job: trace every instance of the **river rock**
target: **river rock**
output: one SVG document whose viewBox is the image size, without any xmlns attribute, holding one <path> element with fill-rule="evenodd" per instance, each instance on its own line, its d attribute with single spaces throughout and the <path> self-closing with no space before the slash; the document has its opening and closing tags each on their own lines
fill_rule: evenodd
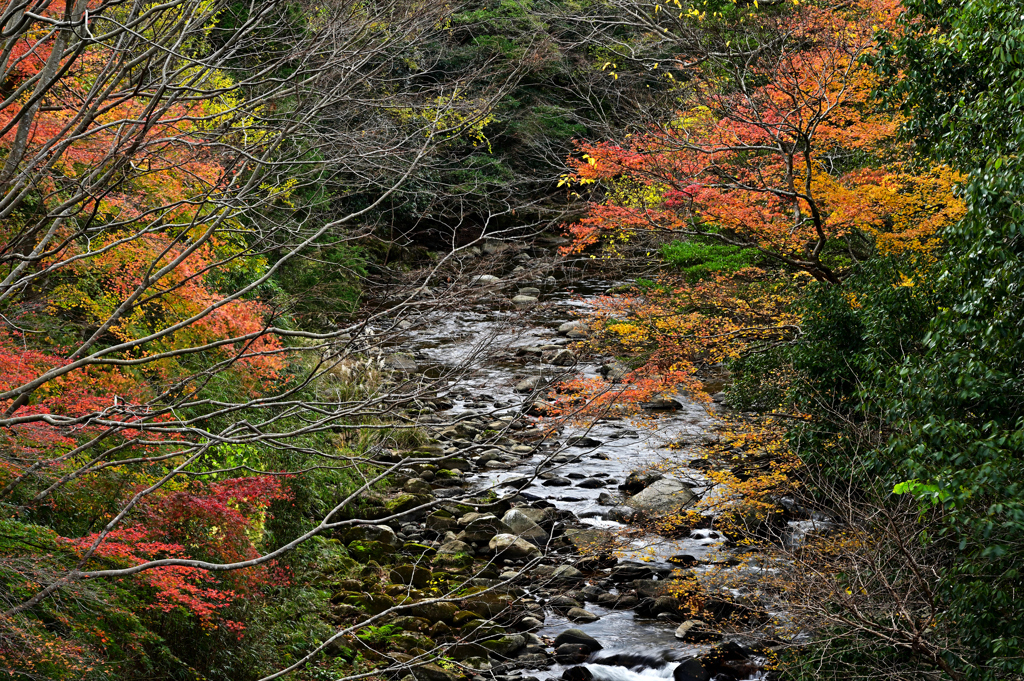
<svg viewBox="0 0 1024 681">
<path fill-rule="evenodd" d="M 541 552 L 538 548 L 529 542 L 513 534 L 499 534 L 490 539 L 488 545 L 491 550 L 499 557 L 507 559 L 514 559 L 533 558 L 539 556 Z"/>
<path fill-rule="evenodd" d="M 566 669 L 560 678 L 564 681 L 594 681 L 594 674 L 586 667 L 582 666 L 574 666 Z"/>
<path fill-rule="evenodd" d="M 572 351 L 563 348 L 558 350 L 545 353 L 543 358 L 547 363 L 558 366 L 571 366 L 575 363 L 577 359 L 575 355 Z"/>
<path fill-rule="evenodd" d="M 510 509 L 502 518 L 502 522 L 509 527 L 512 533 L 531 541 L 537 542 L 546 540 L 548 535 L 540 526 L 520 511 L 516 509 Z"/>
<path fill-rule="evenodd" d="M 618 487 L 628 494 L 633 495 L 637 494 L 656 482 L 664 478 L 662 473 L 655 471 L 633 471 L 627 477 L 625 481 Z"/>
<path fill-rule="evenodd" d="M 617 363 L 609 363 L 601 366 L 599 370 L 602 376 L 609 381 L 616 383 L 622 380 L 629 372 L 629 368 Z"/>
<path fill-rule="evenodd" d="M 629 523 L 635 518 L 638 512 L 637 509 L 627 506 L 615 506 L 608 511 L 607 516 L 609 520 L 613 520 L 618 522 Z"/>
<path fill-rule="evenodd" d="M 572 481 L 568 478 L 555 476 L 542 482 L 542 486 L 553 487 L 563 487 L 572 485 Z"/>
<path fill-rule="evenodd" d="M 570 628 L 560 633 L 554 640 L 553 644 L 557 647 L 566 643 L 581 645 L 585 646 L 588 652 L 593 652 L 604 648 L 598 641 L 591 636 L 580 629 L 576 628 Z"/>
<path fill-rule="evenodd" d="M 597 621 L 600 617 L 580 607 L 574 607 L 568 611 L 567 616 L 570 621 L 586 623 Z"/>
<path fill-rule="evenodd" d="M 415 373 L 418 369 L 414 356 L 403 353 L 395 353 L 388 357 L 386 363 L 389 368 L 406 373 Z"/>
<path fill-rule="evenodd" d="M 584 579 L 584 574 L 575 567 L 567 565 L 563 565 L 556 568 L 553 572 L 551 576 L 553 579 L 561 581 L 579 581 Z"/>
<path fill-rule="evenodd" d="M 525 287 L 518 290 L 519 295 L 526 296 L 538 297 L 542 291 L 540 289 L 532 287 Z"/>
<path fill-rule="evenodd" d="M 539 298 L 534 296 L 521 295 L 517 295 L 512 298 L 512 302 L 517 305 L 531 305 L 539 302 Z"/>
<path fill-rule="evenodd" d="M 656 397 L 650 401 L 641 403 L 642 409 L 658 411 L 661 410 L 676 410 L 682 407 L 682 404 L 675 399 L 664 396 Z"/>
<path fill-rule="evenodd" d="M 579 664 L 585 662 L 590 652 L 587 646 L 578 644 L 568 643 L 563 643 L 555 648 L 554 655 L 556 662 L 566 665 L 575 664 Z"/>
<path fill-rule="evenodd" d="M 714 647 L 700 658 L 701 665 L 706 669 L 709 676 L 719 676 L 730 679 L 743 679 L 752 678 L 756 672 L 761 671 L 756 663 L 752 660 L 753 652 L 747 648 L 731 640 Z"/>
<path fill-rule="evenodd" d="M 639 597 L 653 599 L 668 593 L 668 582 L 664 580 L 639 579 L 633 581 L 631 585 Z"/>
<path fill-rule="evenodd" d="M 526 643 L 525 637 L 519 634 L 508 634 L 499 638 L 482 641 L 480 644 L 491 652 L 496 654 L 501 657 L 510 657 L 512 654 L 525 647 Z"/>
<path fill-rule="evenodd" d="M 509 527 L 492 515 L 488 515 L 475 519 L 467 525 L 464 531 L 460 533 L 457 537 L 460 541 L 469 542 L 489 542 L 494 535 L 509 534 L 511 531 Z"/>
<path fill-rule="evenodd" d="M 680 624 L 674 634 L 677 639 L 689 642 L 699 642 L 713 640 L 720 640 L 721 634 L 710 630 L 704 622 L 700 620 L 688 620 Z"/>
<path fill-rule="evenodd" d="M 514 391 L 518 393 L 530 393 L 540 389 L 543 383 L 541 376 L 531 376 L 515 384 Z"/>
<path fill-rule="evenodd" d="M 694 556 L 689 554 L 676 554 L 665 559 L 671 564 L 683 567 L 691 567 L 701 562 Z"/>
<path fill-rule="evenodd" d="M 536 617 L 528 616 L 521 619 L 518 624 L 519 628 L 525 631 L 533 631 L 543 628 L 544 623 Z"/>
<path fill-rule="evenodd" d="M 680 663 L 673 672 L 673 681 L 707 681 L 711 678 L 708 671 L 698 659 L 691 658 Z"/>
<path fill-rule="evenodd" d="M 656 574 L 654 570 L 648 566 L 634 563 L 622 563 L 612 568 L 610 574 L 610 578 L 616 582 L 621 582 L 650 579 Z"/>
<path fill-rule="evenodd" d="M 664 478 L 653 483 L 642 491 L 632 497 L 627 501 L 628 505 L 641 511 L 654 515 L 670 514 L 695 505 L 699 498 L 681 481 L 674 478 Z"/>
<path fill-rule="evenodd" d="M 395 548 L 399 547 L 401 543 L 393 529 L 386 525 L 370 525 L 362 528 L 362 538 L 368 540 L 380 542 L 387 545 Z"/>
<path fill-rule="evenodd" d="M 558 334 L 563 336 L 574 330 L 581 330 L 585 328 L 584 322 L 578 321 L 569 321 L 560 325 L 557 330 Z"/>
<path fill-rule="evenodd" d="M 613 506 L 618 503 L 617 499 L 611 494 L 607 492 L 601 492 L 598 497 L 597 504 L 603 506 Z"/>
<path fill-rule="evenodd" d="M 413 494 L 429 494 L 433 491 L 431 485 L 426 481 L 420 478 L 411 478 L 405 482 L 403 486 L 404 491 Z"/>
<path fill-rule="evenodd" d="M 588 489 L 595 489 L 603 487 L 607 484 L 605 481 L 599 478 L 587 478 L 577 483 L 577 487 Z"/>
<path fill-rule="evenodd" d="M 591 448 L 600 446 L 604 443 L 588 436 L 580 436 L 578 437 L 571 437 L 566 440 L 566 445 L 570 447 Z"/>
<path fill-rule="evenodd" d="M 566 595 L 557 595 L 548 600 L 548 605 L 553 608 L 560 609 L 565 609 L 578 608 L 582 605 L 578 601 Z"/>
<path fill-rule="evenodd" d="M 488 286 L 497 284 L 502 281 L 500 277 L 485 274 L 473 278 L 472 283 L 481 286 Z"/>
</svg>

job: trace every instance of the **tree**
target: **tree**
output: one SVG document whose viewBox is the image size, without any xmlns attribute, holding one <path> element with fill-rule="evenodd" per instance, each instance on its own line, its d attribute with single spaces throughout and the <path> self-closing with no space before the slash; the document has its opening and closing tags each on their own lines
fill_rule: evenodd
<svg viewBox="0 0 1024 681">
<path fill-rule="evenodd" d="M 601 242 L 609 253 L 626 252 L 636 241 L 649 253 L 658 244 L 643 235 L 662 234 L 686 239 L 664 247 L 663 256 L 686 271 L 685 282 L 668 279 L 633 296 L 609 302 L 605 313 L 610 348 L 651 353 L 653 372 L 677 372 L 670 384 L 760 345 L 791 342 L 799 333 L 799 322 L 787 311 L 803 284 L 784 272 L 800 272 L 834 286 L 873 254 L 930 253 L 938 245 L 937 231 L 963 214 L 963 205 L 950 191 L 960 176 L 941 164 L 915 171 L 908 152 L 894 137 L 902 118 L 871 100 L 877 78 L 865 59 L 876 52 L 872 31 L 893 21 L 895 8 L 880 3 L 860 3 L 839 7 L 812 5 L 739 9 L 730 5 L 633 7 L 634 20 L 660 34 L 661 49 L 675 48 L 673 55 L 645 62 L 652 73 L 659 66 L 673 84 L 673 110 L 617 142 L 580 143 L 565 181 L 570 187 L 594 189 L 586 217 L 568 227 L 575 253 Z"/>
<path fill-rule="evenodd" d="M 329 530 L 363 522 L 345 512 L 398 467 L 436 458 L 415 448 L 415 420 L 401 410 L 418 398 L 435 394 L 429 380 L 393 378 L 382 366 L 382 349 L 399 314 L 428 320 L 445 302 L 421 294 L 458 252 L 455 243 L 418 282 L 393 282 L 388 308 L 315 326 L 285 294 L 302 295 L 302 288 L 281 283 L 282 272 L 305 272 L 324 250 L 343 254 L 373 233 L 375 211 L 414 175 L 429 168 L 452 141 L 481 134 L 489 119 L 488 87 L 463 95 L 477 71 L 452 72 L 440 83 L 407 58 L 419 45 L 442 36 L 450 9 L 443 3 L 246 3 L 181 0 L 162 4 L 41 0 L 7 4 L 3 23 L 0 200 L 0 338 L 0 495 L 6 526 L 0 569 L 6 637 L 0 647 L 46 658 L 48 617 L 63 618 L 61 594 L 90 599 L 98 590 L 109 617 L 133 622 L 132 598 L 143 599 L 137 611 L 169 611 L 238 633 L 219 613 L 269 584 L 274 561 Z M 265 524 L 298 490 L 291 472 L 344 492 L 314 519 L 303 518 L 274 539 Z M 331 281 L 358 281 L 365 273 L 358 258 L 341 258 Z M 72 659 L 90 658 L 81 648 L 58 644 Z M 48 676 L 85 673 L 87 662 L 69 671 L 51 667 Z M 133 584 L 150 588 L 142 596 L 124 586 Z M 29 560 L 32 550 L 46 553 L 46 560 Z"/>
</svg>

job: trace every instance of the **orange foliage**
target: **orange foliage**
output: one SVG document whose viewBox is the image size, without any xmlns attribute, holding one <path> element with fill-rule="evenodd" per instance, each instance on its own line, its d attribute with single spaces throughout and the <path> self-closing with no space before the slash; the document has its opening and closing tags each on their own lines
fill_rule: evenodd
<svg viewBox="0 0 1024 681">
<path fill-rule="evenodd" d="M 620 143 L 580 143 L 580 158 L 570 159 L 569 185 L 599 184 L 608 190 L 607 201 L 591 205 L 588 216 L 568 228 L 574 242 L 566 251 L 579 251 L 602 240 L 626 239 L 634 232 L 652 230 L 706 236 L 725 243 L 757 249 L 820 280 L 838 284 L 841 277 L 825 259 L 831 242 L 858 234 L 871 236 L 882 251 L 933 248 L 935 229 L 963 214 L 963 204 L 952 196 L 951 188 L 959 178 L 947 168 L 935 168 L 921 176 L 906 172 L 891 160 L 901 152 L 893 137 L 902 120 L 893 113 L 880 110 L 870 99 L 876 80 L 863 58 L 874 50 L 873 31 L 879 22 L 890 22 L 894 8 L 868 0 L 836 7 L 803 6 L 773 18 L 757 19 L 780 35 L 781 47 L 748 64 L 722 58 L 718 73 L 701 64 L 689 68 L 687 85 L 681 87 L 684 104 L 672 120 Z"/>
</svg>

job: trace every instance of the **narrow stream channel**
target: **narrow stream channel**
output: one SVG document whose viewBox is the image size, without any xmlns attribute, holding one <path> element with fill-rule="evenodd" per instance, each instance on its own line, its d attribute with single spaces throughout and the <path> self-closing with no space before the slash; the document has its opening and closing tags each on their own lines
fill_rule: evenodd
<svg viewBox="0 0 1024 681">
<path fill-rule="evenodd" d="M 549 279 L 541 287 L 540 302 L 523 307 L 497 306 L 486 298 L 473 306 L 451 312 L 441 324 L 424 325 L 423 330 L 409 329 L 399 349 L 414 354 L 420 364 L 448 367 L 468 364 L 481 349 L 488 349 L 458 382 L 460 388 L 448 396 L 455 403 L 450 414 L 487 414 L 495 419 L 519 415 L 528 396 L 515 392 L 515 385 L 531 375 L 550 377 L 566 371 L 566 367 L 551 366 L 534 356 L 523 362 L 522 348 L 567 345 L 572 341 L 556 333 L 559 326 L 589 309 L 591 300 L 617 282 L 594 278 L 554 283 Z M 682 467 L 693 452 L 686 449 L 666 449 L 666 445 L 685 436 L 691 442 L 712 431 L 717 406 L 699 404 L 678 395 L 678 410 L 651 413 L 640 419 L 612 418 L 599 420 L 585 432 L 568 428 L 547 443 L 560 448 L 558 475 L 573 481 L 569 486 L 545 486 L 539 477 L 520 491 L 527 498 L 539 498 L 574 514 L 582 523 L 597 530 L 614 531 L 626 526 L 608 518 L 608 497 L 599 503 L 602 494 L 622 498 L 617 486 L 632 471 L 665 462 Z M 547 609 L 544 628 L 536 633 L 550 638 L 569 628 L 580 628 L 605 646 L 585 665 L 599 681 L 632 681 L 671 678 L 678 659 L 706 653 L 710 646 L 687 644 L 673 636 L 678 622 L 640 618 L 631 610 L 613 610 L 589 603 L 586 608 L 601 619 L 587 624 L 574 623 L 555 610 Z M 618 553 L 622 562 L 636 561 L 665 574 L 674 567 L 667 559 L 676 554 L 687 554 L 706 564 L 728 557 L 722 538 L 710 530 L 697 530 L 682 540 L 642 535 Z M 533 475 L 543 460 L 551 456 L 550 447 L 506 469 L 482 470 L 467 477 L 472 488 L 502 488 L 502 482 Z M 637 655 L 637 663 L 633 667 L 600 664 L 600 660 L 619 653 Z M 599 365 L 586 358 L 570 369 L 578 375 L 596 375 Z M 529 674 L 537 679 L 558 678 L 567 667 L 557 664 L 549 669 Z M 490 300 L 508 299 L 517 294 L 518 286 L 495 287 Z M 579 488 L 580 480 L 596 478 L 606 481 L 606 487 Z M 569 439 L 583 434 L 589 439 L 584 446 L 573 446 Z M 699 480 L 701 474 L 689 468 L 686 473 Z M 757 672 L 751 679 L 764 678 Z"/>
</svg>

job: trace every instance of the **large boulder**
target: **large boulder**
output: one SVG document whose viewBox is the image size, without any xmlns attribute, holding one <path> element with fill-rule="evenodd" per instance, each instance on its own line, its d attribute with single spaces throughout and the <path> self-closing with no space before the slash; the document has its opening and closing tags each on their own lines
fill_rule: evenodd
<svg viewBox="0 0 1024 681">
<path fill-rule="evenodd" d="M 516 509 L 511 509 L 505 513 L 501 520 L 510 529 L 512 533 L 535 543 L 543 542 L 547 539 L 548 533 L 521 511 Z"/>
<path fill-rule="evenodd" d="M 568 610 L 567 617 L 570 621 L 577 622 L 581 622 L 585 623 L 597 621 L 600 617 L 591 612 L 579 607 L 575 607 Z"/>
<path fill-rule="evenodd" d="M 673 681 L 708 681 L 711 677 L 707 670 L 700 661 L 694 658 L 690 658 L 681 662 L 673 672 Z"/>
<path fill-rule="evenodd" d="M 709 629 L 703 621 L 697 620 L 686 620 L 676 629 L 674 634 L 677 639 L 689 642 L 700 642 L 712 640 L 720 640 L 721 634 Z"/>
<path fill-rule="evenodd" d="M 543 359 L 547 363 L 558 366 L 571 366 L 576 363 L 577 358 L 572 351 L 563 348 L 558 350 L 548 352 L 544 354 Z"/>
<path fill-rule="evenodd" d="M 493 515 L 488 514 L 474 520 L 466 525 L 465 530 L 458 535 L 458 540 L 471 543 L 476 542 L 482 543 L 490 541 L 495 535 L 512 533 L 512 529 Z"/>
<path fill-rule="evenodd" d="M 650 515 L 667 515 L 691 507 L 697 503 L 698 497 L 680 480 L 673 478 L 664 478 L 655 482 L 628 500 L 628 505 Z"/>
<path fill-rule="evenodd" d="M 370 525 L 361 528 L 362 538 L 368 540 L 379 542 L 396 548 L 402 545 L 393 529 L 386 525 Z"/>
<path fill-rule="evenodd" d="M 554 657 L 557 662 L 564 665 L 570 665 L 584 663 L 589 656 L 589 651 L 586 646 L 578 644 L 564 643 L 555 647 L 554 653 Z"/>
<path fill-rule="evenodd" d="M 481 641 L 480 644 L 490 652 L 500 657 L 509 657 L 526 646 L 526 638 L 519 634 L 508 634 L 499 638 Z"/>
<path fill-rule="evenodd" d="M 577 644 L 585 646 L 589 652 L 601 650 L 603 646 L 594 638 L 580 629 L 576 628 L 571 628 L 560 633 L 553 642 L 556 647 L 566 643 Z"/>
<path fill-rule="evenodd" d="M 413 494 L 430 494 L 432 491 L 432 486 L 425 480 L 417 477 L 413 477 L 406 481 L 403 486 L 404 491 Z"/>
<path fill-rule="evenodd" d="M 630 495 L 637 494 L 656 482 L 664 478 L 664 474 L 656 471 L 633 471 L 627 477 L 624 483 L 618 487 Z"/>
<path fill-rule="evenodd" d="M 441 621 L 450 624 L 454 622 L 456 613 L 459 612 L 459 608 L 456 604 L 449 602 L 424 602 L 413 605 L 409 611 L 412 616 L 423 618 L 432 622 L 436 622 Z"/>
<path fill-rule="evenodd" d="M 516 559 L 533 558 L 539 556 L 541 552 L 536 546 L 525 540 L 513 534 L 507 533 L 495 535 L 489 542 L 488 546 L 495 553 L 496 557 L 515 560 Z"/>
<path fill-rule="evenodd" d="M 531 376 L 515 384 L 514 391 L 518 393 L 531 393 L 541 388 L 543 384 L 543 379 L 539 376 Z"/>
</svg>

